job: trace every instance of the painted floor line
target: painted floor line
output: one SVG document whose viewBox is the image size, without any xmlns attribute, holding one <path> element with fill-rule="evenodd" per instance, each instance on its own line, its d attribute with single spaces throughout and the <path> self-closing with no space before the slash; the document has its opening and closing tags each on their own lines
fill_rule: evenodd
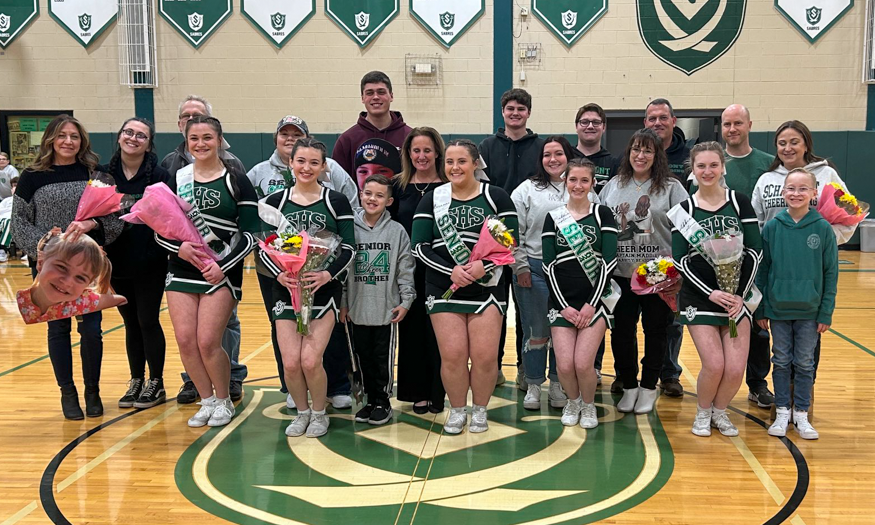
<svg viewBox="0 0 875 525">
<path fill-rule="evenodd" d="M 786 497 L 740 436 L 729 439 L 730 440 L 748 464 L 753 472 L 776 503 L 777 505 L 781 506 L 786 499 Z M 689 384 L 691 390 L 695 391 L 697 382 L 683 362 L 678 358 L 678 363 L 681 367 L 683 371 L 682 373 Z M 795 525 L 805 525 L 804 520 L 797 513 L 790 521 Z"/>
<path fill-rule="evenodd" d="M 16 513 L 1 523 L 0 525 L 13 525 L 30 514 L 32 512 L 38 508 L 37 501 L 34 500 Z"/>
<path fill-rule="evenodd" d="M 828 331 L 856 347 L 862 350 L 875 358 L 875 351 L 871 350 L 857 342 L 832 328 L 831 327 Z"/>
<path fill-rule="evenodd" d="M 267 348 L 272 346 L 272 342 L 268 341 L 240 361 L 240 364 L 247 364 L 250 360 L 254 358 L 264 350 Z"/>
</svg>

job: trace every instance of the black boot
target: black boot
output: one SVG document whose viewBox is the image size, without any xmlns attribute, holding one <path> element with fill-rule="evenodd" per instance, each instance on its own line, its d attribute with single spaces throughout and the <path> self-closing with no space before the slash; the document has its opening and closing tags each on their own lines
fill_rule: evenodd
<svg viewBox="0 0 875 525">
<path fill-rule="evenodd" d="M 84 395 L 86 407 L 86 415 L 89 417 L 99 417 L 103 415 L 104 409 L 99 394 L 99 386 L 86 386 Z"/>
<path fill-rule="evenodd" d="M 71 420 L 80 420 L 84 419 L 84 415 L 80 406 L 77 389 L 74 385 L 69 387 L 61 387 L 61 400 L 62 410 L 65 418 Z"/>
</svg>

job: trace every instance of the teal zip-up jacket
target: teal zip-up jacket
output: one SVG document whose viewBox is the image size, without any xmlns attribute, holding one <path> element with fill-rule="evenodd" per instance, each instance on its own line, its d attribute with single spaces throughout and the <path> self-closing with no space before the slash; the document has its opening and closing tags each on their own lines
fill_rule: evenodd
<svg viewBox="0 0 875 525">
<path fill-rule="evenodd" d="M 838 262 L 836 238 L 831 226 L 816 210 L 810 210 L 797 224 L 787 210 L 783 210 L 772 220 L 767 222 L 762 230 L 763 258 L 756 280 L 757 285 L 763 293 L 763 300 L 757 312 L 757 317 L 784 321 L 797 320 L 813 320 L 827 325 L 831 324 L 837 290 Z"/>
</svg>

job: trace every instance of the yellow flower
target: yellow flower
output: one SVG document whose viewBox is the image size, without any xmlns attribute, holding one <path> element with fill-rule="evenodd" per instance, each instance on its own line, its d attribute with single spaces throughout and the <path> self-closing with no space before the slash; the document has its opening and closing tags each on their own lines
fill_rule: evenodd
<svg viewBox="0 0 875 525">
<path fill-rule="evenodd" d="M 844 191 L 844 190 L 840 184 L 836 183 L 829 183 L 829 185 L 835 188 L 835 189 Z"/>
<path fill-rule="evenodd" d="M 858 205 L 857 204 L 857 199 L 852 195 L 848 193 L 845 193 L 839 200 L 842 202 L 850 204 L 854 206 Z"/>
<path fill-rule="evenodd" d="M 668 261 L 664 259 L 662 259 L 658 261 L 658 271 L 661 273 L 665 273 L 667 268 L 668 268 Z"/>
<path fill-rule="evenodd" d="M 643 264 L 639 266 L 637 273 L 642 276 L 647 275 L 647 271 L 646 264 Z"/>
</svg>

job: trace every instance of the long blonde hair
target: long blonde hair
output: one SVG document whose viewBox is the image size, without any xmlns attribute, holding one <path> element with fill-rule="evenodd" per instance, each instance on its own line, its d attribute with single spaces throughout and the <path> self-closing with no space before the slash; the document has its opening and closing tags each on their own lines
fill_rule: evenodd
<svg viewBox="0 0 875 525">
<path fill-rule="evenodd" d="M 86 235 L 81 235 L 74 241 L 67 240 L 67 235 L 61 234 L 60 229 L 55 228 L 44 236 L 38 243 L 39 260 L 43 263 L 50 258 L 59 258 L 63 260 L 69 260 L 81 254 L 85 260 L 86 264 L 90 266 L 94 279 L 89 285 L 94 285 L 97 293 L 106 293 L 111 290 L 110 281 L 112 268 L 111 262 L 101 247 L 90 237 Z"/>
<path fill-rule="evenodd" d="M 443 182 L 448 182 L 445 172 L 444 160 L 445 150 L 444 142 L 439 132 L 433 128 L 429 127 L 417 127 L 410 132 L 403 143 L 401 150 L 401 158 L 402 170 L 395 179 L 403 192 L 417 170 L 414 168 L 410 153 L 413 139 L 422 136 L 429 138 L 433 142 L 435 153 L 435 166 L 438 177 Z"/>
<path fill-rule="evenodd" d="M 99 161 L 99 157 L 92 151 L 89 136 L 86 130 L 78 120 L 68 114 L 62 114 L 53 119 L 47 126 L 40 143 L 39 152 L 35 161 L 31 164 L 30 169 L 34 171 L 50 171 L 55 162 L 54 142 L 65 124 L 72 123 L 77 127 L 81 141 L 79 151 L 76 156 L 77 160 L 91 171 L 95 169 Z"/>
</svg>

